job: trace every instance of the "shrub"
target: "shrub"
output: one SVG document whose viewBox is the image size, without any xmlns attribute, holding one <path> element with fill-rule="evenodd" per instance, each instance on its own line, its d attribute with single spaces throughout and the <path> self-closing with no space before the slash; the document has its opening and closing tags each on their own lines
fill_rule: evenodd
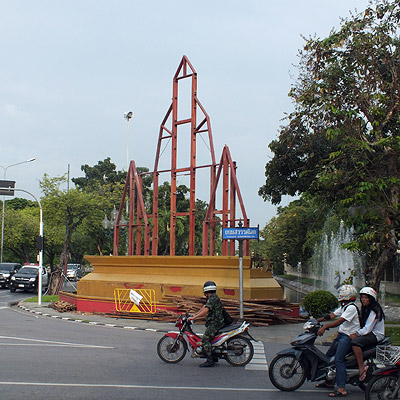
<svg viewBox="0 0 400 400">
<path fill-rule="evenodd" d="M 303 300 L 303 308 L 311 315 L 315 318 L 318 318 L 326 314 L 331 312 L 337 307 L 338 303 L 337 299 L 331 292 L 324 290 L 317 290 L 306 295 Z"/>
</svg>

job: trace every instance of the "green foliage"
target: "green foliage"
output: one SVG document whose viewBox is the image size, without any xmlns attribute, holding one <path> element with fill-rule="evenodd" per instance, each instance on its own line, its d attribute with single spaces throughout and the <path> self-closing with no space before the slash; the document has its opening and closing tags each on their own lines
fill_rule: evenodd
<svg viewBox="0 0 400 400">
<path fill-rule="evenodd" d="M 7 209 L 20 210 L 22 210 L 28 207 L 37 207 L 37 203 L 34 201 L 29 200 L 21 198 L 16 197 L 14 198 L 6 201 L 5 205 Z"/>
<path fill-rule="evenodd" d="M 400 344 L 400 327 L 394 326 L 386 326 L 385 329 L 385 335 L 390 337 L 392 345 L 396 345 L 399 346 Z"/>
<path fill-rule="evenodd" d="M 315 318 L 318 318 L 326 314 L 331 312 L 337 307 L 338 303 L 337 299 L 331 292 L 323 290 L 317 290 L 306 295 L 303 299 L 303 306 L 306 311 Z"/>
<path fill-rule="evenodd" d="M 105 187 L 116 188 L 125 183 L 127 173 L 122 171 L 117 171 L 115 163 L 111 163 L 110 156 L 103 161 L 99 161 L 96 165 L 92 167 L 86 164 L 81 166 L 81 170 L 85 173 L 84 177 L 71 178 L 78 189 L 93 191 L 103 191 Z"/>
<path fill-rule="evenodd" d="M 282 127 L 278 140 L 273 141 L 269 146 L 275 157 L 266 164 L 266 182 L 258 192 L 263 198 L 278 204 L 284 195 L 306 194 L 322 207 L 330 205 L 346 224 L 354 227 L 354 241 L 349 248 L 367 253 L 370 264 L 367 270 L 369 283 L 377 288 L 384 271 L 396 253 L 400 223 L 400 210 L 398 206 L 400 195 L 400 103 L 397 98 L 400 91 L 400 41 L 398 28 L 400 21 L 400 5 L 398 1 L 386 1 L 374 0 L 376 6 L 343 20 L 340 29 L 334 31 L 325 39 L 310 37 L 300 52 L 299 77 L 289 94 L 295 104 L 295 109 L 287 118 L 287 125 Z"/>
<path fill-rule="evenodd" d="M 159 196 L 158 197 L 159 233 L 158 254 L 164 255 L 169 254 L 170 247 L 170 205 L 171 187 L 169 182 L 164 182 L 158 189 Z M 188 217 L 177 217 L 176 222 L 176 255 L 188 255 L 189 222 Z M 195 205 L 196 214 L 195 227 L 195 246 L 198 252 L 202 247 L 202 234 L 203 228 L 202 224 L 207 210 L 208 204 L 201 200 L 197 199 Z M 176 205 L 177 213 L 181 213 L 188 212 L 190 207 L 190 201 L 188 197 L 190 189 L 184 185 L 178 185 L 176 191 Z"/>
<path fill-rule="evenodd" d="M 291 266 L 295 268 L 299 262 L 305 262 L 311 257 L 314 244 L 318 237 L 313 234 L 320 231 L 324 220 L 323 216 L 324 212 L 316 208 L 312 201 L 303 198 L 292 202 L 287 206 L 278 208 L 278 216 L 271 219 L 264 229 L 260 231 L 260 235 L 263 239 L 257 249 L 259 254 L 264 258 L 269 260 L 275 274 L 281 275 L 284 269 L 283 258 L 283 254 L 287 253 L 287 261 Z"/>
<path fill-rule="evenodd" d="M 85 175 L 81 177 L 73 178 L 76 188 L 67 188 L 67 176 L 51 177 L 45 173 L 40 183 L 43 195 L 41 199 L 43 210 L 45 243 L 44 250 L 44 263 L 49 264 L 53 272 L 60 269 L 67 256 L 69 262 L 82 263 L 85 254 L 111 254 L 113 249 L 113 231 L 103 229 L 101 222 L 106 214 L 110 219 L 110 213 L 114 206 L 119 207 L 125 185 L 126 171 L 116 171 L 116 166 L 107 158 L 93 166 L 83 165 L 81 168 Z M 4 261 L 36 262 L 37 252 L 35 245 L 35 238 L 39 232 L 39 209 L 36 203 L 24 199 L 16 198 L 6 202 Z M 159 188 L 159 254 L 169 254 L 170 214 L 170 197 L 171 185 L 165 181 Z M 189 217 L 181 215 L 176 219 L 176 255 L 188 255 Z M 208 205 L 206 202 L 196 199 L 195 247 L 201 255 L 202 241 L 202 225 Z M 152 212 L 152 175 L 148 173 L 148 168 L 138 167 L 137 170 L 142 179 L 144 203 L 149 216 Z M 183 214 L 189 212 L 189 188 L 180 184 L 177 188 L 177 212 Z M 120 229 L 119 254 L 125 254 L 127 230 Z M 221 244 L 217 244 L 216 252 L 220 251 Z M 216 234 L 220 233 L 220 227 L 216 227 Z M 128 215 L 123 216 L 128 221 Z"/>
<path fill-rule="evenodd" d="M 39 208 L 36 204 L 36 207 L 29 207 L 22 209 L 6 209 L 5 216 L 4 247 L 4 255 L 3 259 L 6 261 L 25 263 L 36 262 L 36 256 L 37 252 L 35 248 L 35 238 L 39 233 Z"/>
</svg>

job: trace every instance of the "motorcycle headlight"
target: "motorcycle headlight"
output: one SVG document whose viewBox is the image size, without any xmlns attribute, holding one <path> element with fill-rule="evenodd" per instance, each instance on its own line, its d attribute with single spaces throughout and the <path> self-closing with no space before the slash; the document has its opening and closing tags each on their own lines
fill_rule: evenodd
<svg viewBox="0 0 400 400">
<path fill-rule="evenodd" d="M 304 330 L 308 330 L 314 327 L 314 323 L 312 321 L 308 321 L 304 323 L 303 328 Z"/>
<path fill-rule="evenodd" d="M 12 275 L 11 280 L 15 280 L 15 277 L 13 276 Z"/>
</svg>

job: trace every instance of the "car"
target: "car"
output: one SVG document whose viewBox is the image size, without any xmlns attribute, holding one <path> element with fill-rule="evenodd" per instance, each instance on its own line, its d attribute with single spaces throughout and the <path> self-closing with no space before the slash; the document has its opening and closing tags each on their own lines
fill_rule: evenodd
<svg viewBox="0 0 400 400">
<path fill-rule="evenodd" d="M 33 291 L 37 292 L 38 288 L 39 265 L 24 265 L 20 270 L 11 277 L 9 285 L 10 291 L 14 292 L 19 289 L 26 291 Z M 42 267 L 42 289 L 47 287 L 49 283 L 49 275 L 46 268 Z"/>
<path fill-rule="evenodd" d="M 68 280 L 78 281 L 83 275 L 83 270 L 80 264 L 67 264 L 66 276 Z"/>
<path fill-rule="evenodd" d="M 17 272 L 18 272 L 21 267 L 21 264 L 17 263 L 0 263 L 0 287 L 5 288 L 5 287 L 9 287 L 9 283 L 12 276 Z"/>
</svg>

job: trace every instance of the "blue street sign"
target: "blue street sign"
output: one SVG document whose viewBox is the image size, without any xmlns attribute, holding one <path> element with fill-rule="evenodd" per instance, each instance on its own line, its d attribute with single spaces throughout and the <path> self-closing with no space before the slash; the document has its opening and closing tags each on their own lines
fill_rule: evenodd
<svg viewBox="0 0 400 400">
<path fill-rule="evenodd" d="M 236 239 L 240 240 L 245 239 L 259 239 L 259 228 L 257 227 L 236 227 L 234 228 L 223 228 L 223 239 L 227 239 L 232 240 Z"/>
</svg>

